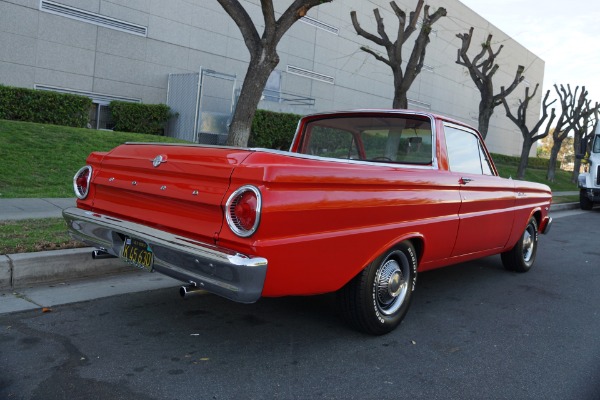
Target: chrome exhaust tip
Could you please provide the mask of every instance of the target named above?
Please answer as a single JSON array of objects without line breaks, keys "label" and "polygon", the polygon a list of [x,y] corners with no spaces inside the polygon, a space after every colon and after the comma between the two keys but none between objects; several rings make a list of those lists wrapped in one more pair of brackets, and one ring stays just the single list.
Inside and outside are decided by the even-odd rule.
[{"label": "chrome exhaust tip", "polygon": [[92,253],[92,258],[95,260],[100,259],[115,258],[117,257],[113,255],[108,253],[108,252],[101,250],[94,250]]},{"label": "chrome exhaust tip", "polygon": [[195,285],[188,285],[186,286],[181,286],[179,290],[179,293],[182,298],[187,299],[194,296],[201,294],[204,290]]}]

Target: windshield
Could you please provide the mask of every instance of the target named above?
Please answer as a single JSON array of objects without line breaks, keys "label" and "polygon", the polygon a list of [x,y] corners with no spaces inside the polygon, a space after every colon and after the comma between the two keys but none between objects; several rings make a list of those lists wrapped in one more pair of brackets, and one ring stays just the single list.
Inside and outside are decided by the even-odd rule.
[{"label": "windshield", "polygon": [[307,123],[303,136],[303,141],[300,147],[300,153],[332,158],[425,165],[432,163],[432,132],[430,119],[424,116],[400,116],[390,115],[384,116],[335,117],[312,121]]}]

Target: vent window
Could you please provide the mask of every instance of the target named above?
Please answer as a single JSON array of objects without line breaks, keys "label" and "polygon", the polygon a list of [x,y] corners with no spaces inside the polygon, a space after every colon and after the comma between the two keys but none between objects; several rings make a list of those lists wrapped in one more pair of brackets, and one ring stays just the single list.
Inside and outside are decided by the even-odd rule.
[{"label": "vent window", "polygon": [[87,11],[51,1],[41,0],[40,5],[40,10],[46,12],[81,21],[108,28],[146,37],[147,35],[147,27],[135,24]]}]

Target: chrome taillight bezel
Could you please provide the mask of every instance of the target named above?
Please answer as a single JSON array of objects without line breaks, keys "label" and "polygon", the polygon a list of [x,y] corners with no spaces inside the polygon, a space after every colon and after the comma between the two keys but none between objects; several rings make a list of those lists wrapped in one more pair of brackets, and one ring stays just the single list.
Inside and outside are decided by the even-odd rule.
[{"label": "chrome taillight bezel", "polygon": [[[226,203],[225,212],[226,222],[233,233],[240,237],[249,237],[255,233],[259,225],[261,217],[262,201],[261,191],[257,187],[250,185],[244,185],[233,192],[229,197]],[[243,194],[248,191],[253,192],[256,198],[256,214],[255,221],[251,229],[246,229],[242,227],[234,213],[234,209]]]},{"label": "chrome taillight bezel", "polygon": [[[87,165],[78,170],[73,179],[73,186],[76,197],[80,199],[84,199],[88,196],[90,187],[90,183],[93,171],[91,166]],[[86,185],[85,190],[80,186],[79,186],[77,182],[79,177],[85,173],[87,171]]]}]

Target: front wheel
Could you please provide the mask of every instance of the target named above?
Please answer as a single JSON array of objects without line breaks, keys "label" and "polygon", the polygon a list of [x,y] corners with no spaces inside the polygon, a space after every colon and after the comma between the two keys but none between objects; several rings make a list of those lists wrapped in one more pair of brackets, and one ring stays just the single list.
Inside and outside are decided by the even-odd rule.
[{"label": "front wheel", "polygon": [[536,219],[532,217],[529,221],[521,237],[515,246],[510,250],[501,254],[501,257],[504,267],[508,270],[519,272],[527,272],[533,266],[536,256],[538,241],[538,231]]},{"label": "front wheel", "polygon": [[382,335],[390,332],[398,326],[407,312],[412,298],[412,293],[415,287],[417,271],[417,258],[415,250],[411,243],[403,242],[380,256],[369,265],[339,291],[338,299],[342,315],[347,322],[355,328],[363,332],[375,335]]},{"label": "front wheel", "polygon": [[585,189],[580,189],[580,194],[579,198],[580,204],[580,208],[583,210],[591,210],[593,207],[593,203],[587,196],[587,194]]}]

